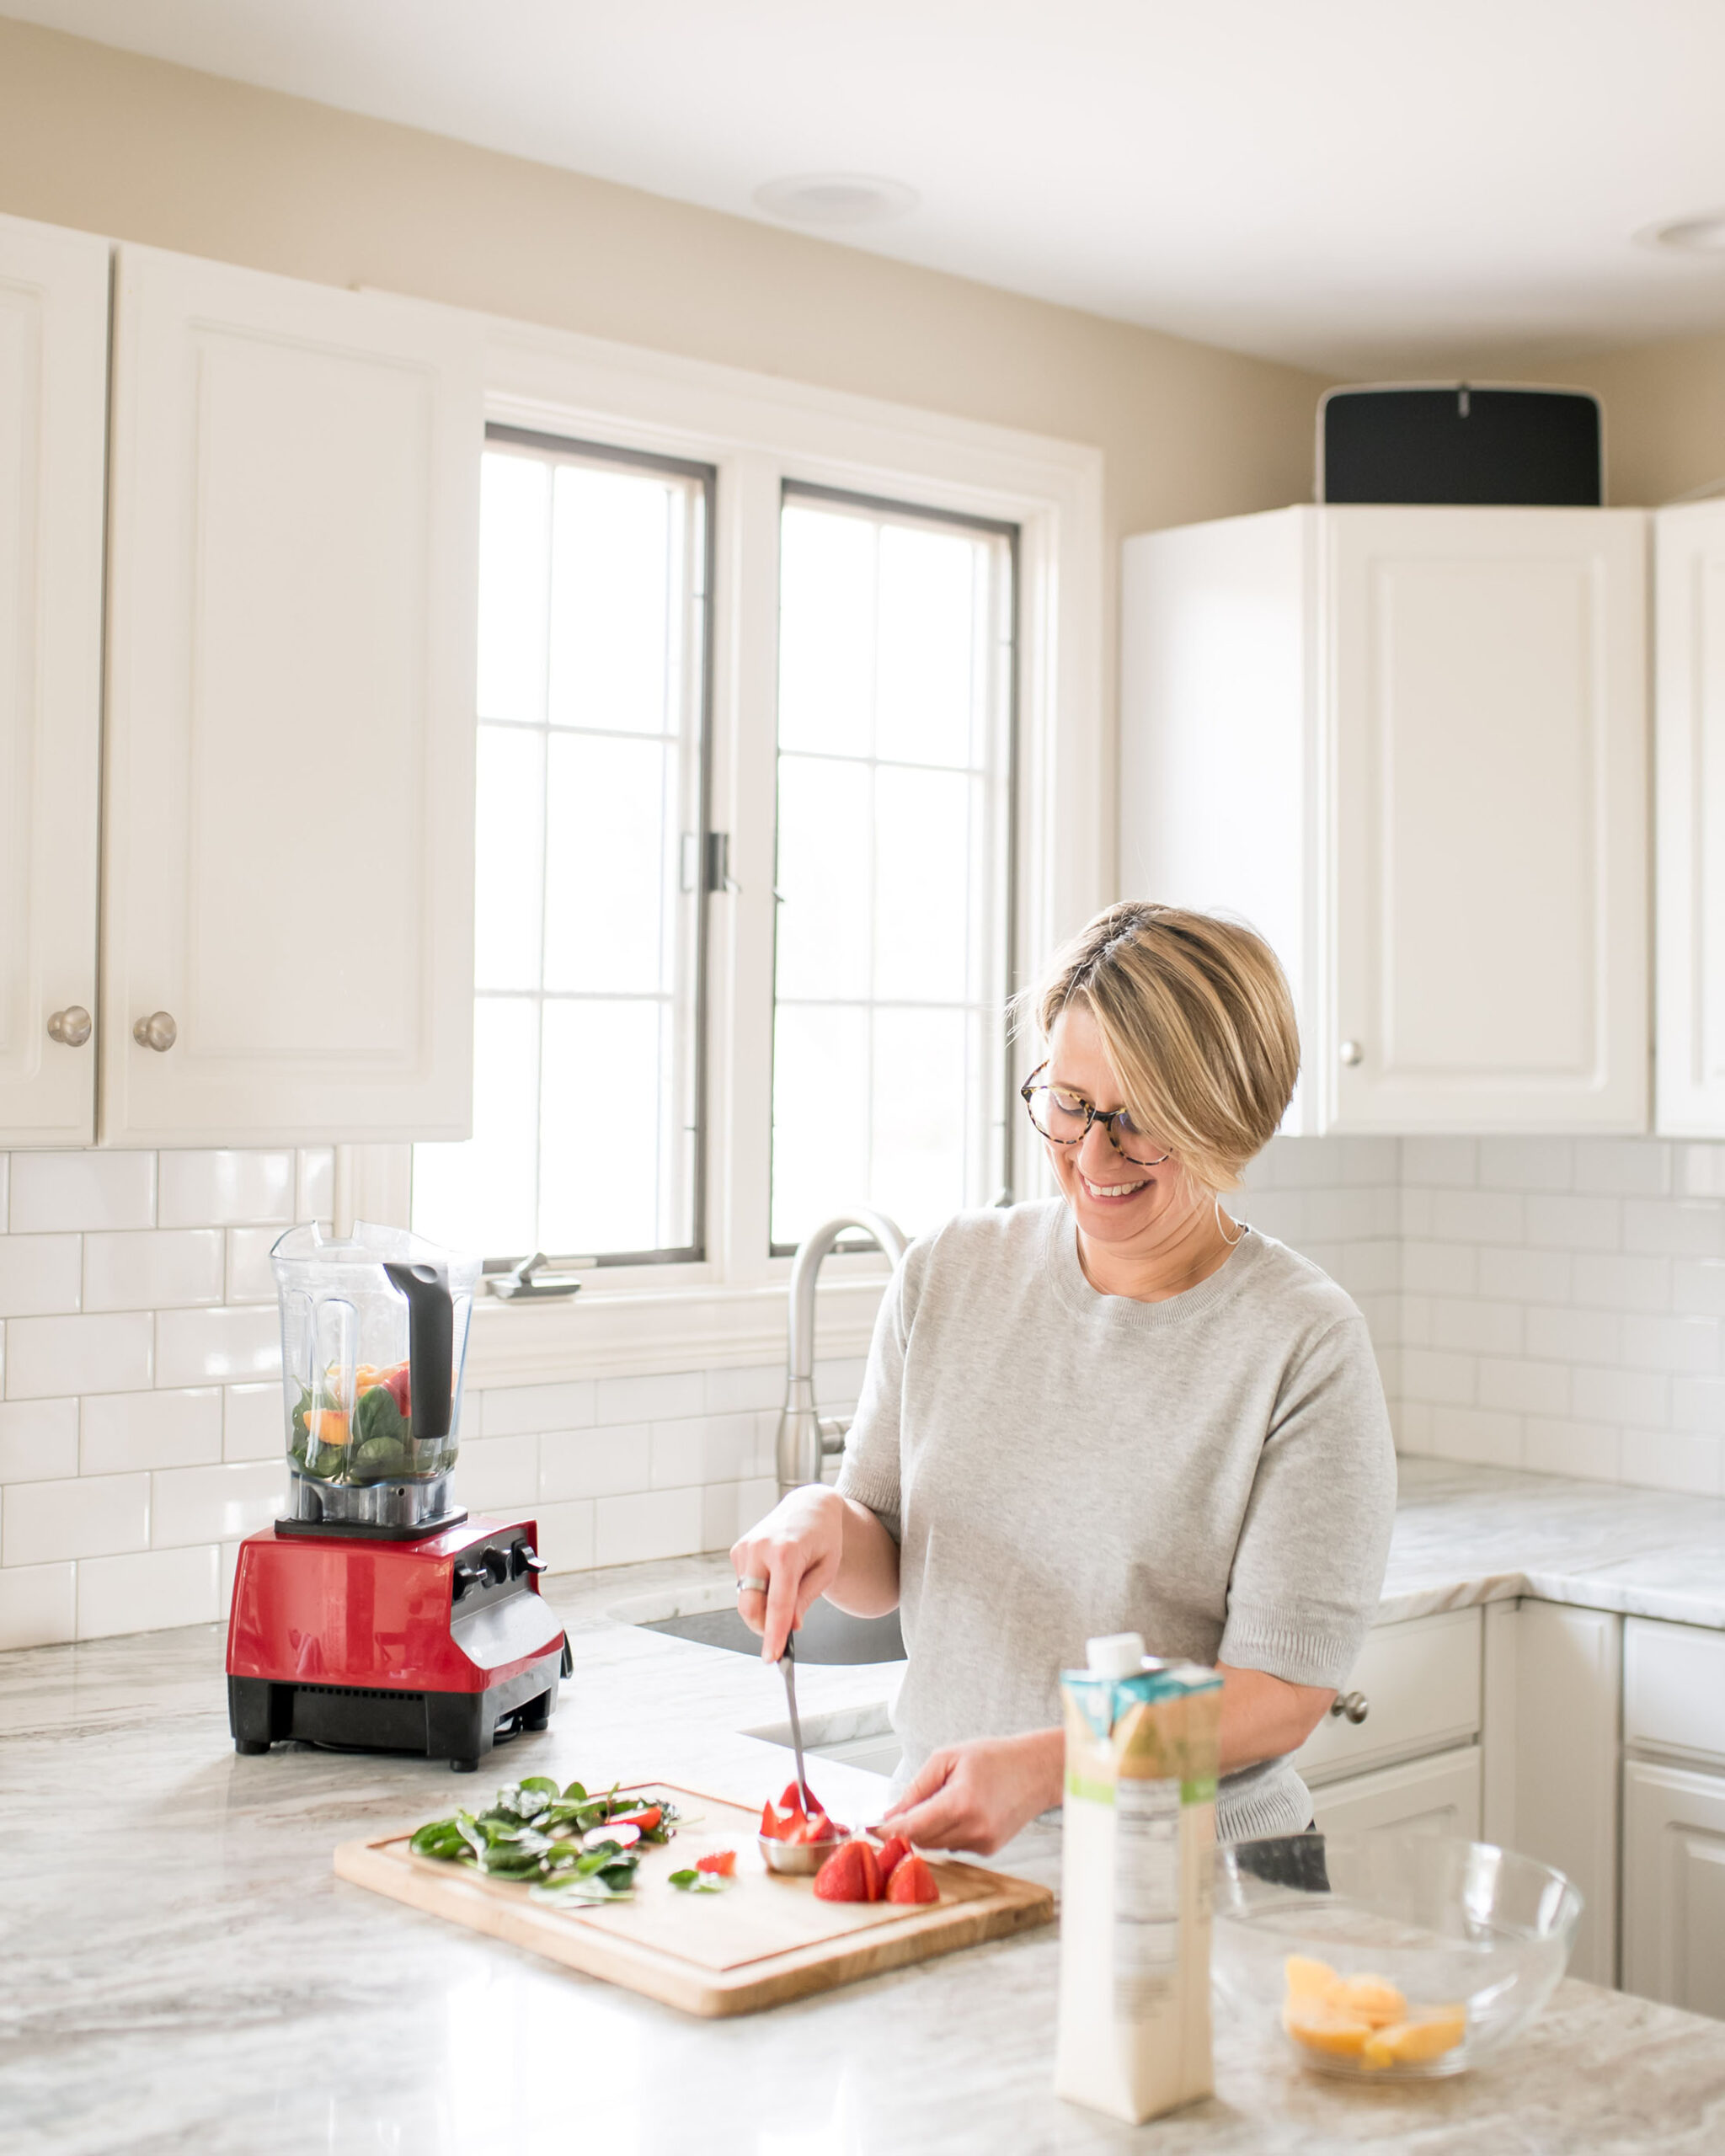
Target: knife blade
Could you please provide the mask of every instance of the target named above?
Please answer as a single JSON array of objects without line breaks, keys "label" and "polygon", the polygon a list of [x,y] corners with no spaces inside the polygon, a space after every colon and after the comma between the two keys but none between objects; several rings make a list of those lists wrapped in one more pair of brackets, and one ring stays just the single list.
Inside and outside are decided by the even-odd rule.
[{"label": "knife blade", "polygon": [[793,1635],[788,1635],[780,1667],[783,1678],[797,1770],[797,1785],[801,1793],[805,1812],[820,1808],[807,1782],[803,1742],[794,1684]]}]

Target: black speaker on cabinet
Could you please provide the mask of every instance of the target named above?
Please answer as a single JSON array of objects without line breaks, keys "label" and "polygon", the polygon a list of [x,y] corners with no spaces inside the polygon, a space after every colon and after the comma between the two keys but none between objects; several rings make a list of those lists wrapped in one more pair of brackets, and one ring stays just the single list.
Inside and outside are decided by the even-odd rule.
[{"label": "black speaker on cabinet", "polygon": [[1323,504],[1354,504],[1599,506],[1603,500],[1602,414],[1597,397],[1570,390],[1390,385],[1334,388],[1320,400],[1317,440],[1317,499]]}]

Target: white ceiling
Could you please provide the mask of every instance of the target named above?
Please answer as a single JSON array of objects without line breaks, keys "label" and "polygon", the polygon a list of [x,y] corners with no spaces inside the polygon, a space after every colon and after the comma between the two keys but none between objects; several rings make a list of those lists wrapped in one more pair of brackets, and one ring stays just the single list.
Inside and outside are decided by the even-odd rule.
[{"label": "white ceiling", "polygon": [[1352,376],[1537,361],[1725,323],[1725,259],[1675,257],[1633,243],[1648,225],[1725,207],[1725,6],[1718,0],[0,0],[8,13],[109,44],[754,218],[756,187],[787,173],[879,173],[916,189],[921,206],[898,221],[840,234],[841,242],[1133,322]]}]

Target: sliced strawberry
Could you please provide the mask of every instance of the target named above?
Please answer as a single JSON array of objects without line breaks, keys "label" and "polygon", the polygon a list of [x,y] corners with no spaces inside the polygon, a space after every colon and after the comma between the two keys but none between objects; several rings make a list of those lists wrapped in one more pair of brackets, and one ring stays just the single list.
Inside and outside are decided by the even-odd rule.
[{"label": "sliced strawberry", "polygon": [[910,1854],[909,1844],[898,1836],[890,1836],[884,1842],[878,1854],[877,1860],[883,1881],[889,1882],[899,1862]]},{"label": "sliced strawberry", "polygon": [[890,1903],[915,1904],[936,1903],[940,1899],[939,1889],[927,1862],[921,1857],[913,1854],[905,1855],[895,1867],[885,1890],[885,1899]]},{"label": "sliced strawberry", "polygon": [[808,1819],[793,1823],[786,1829],[783,1838],[788,1842],[804,1844],[822,1844],[842,1839],[841,1832],[823,1815],[817,1812]]},{"label": "sliced strawberry", "polygon": [[779,1808],[793,1812],[799,1818],[806,1816],[804,1801],[798,1784],[793,1783],[787,1785],[779,1801]]},{"label": "sliced strawberry", "polygon": [[659,1826],[662,1817],[662,1807],[654,1805],[639,1811],[613,1815],[608,1824],[615,1825],[633,1825],[644,1835]]},{"label": "sliced strawberry", "polygon": [[763,1806],[759,1833],[763,1838],[782,1840],[785,1838],[785,1830],[772,1802],[768,1801]]},{"label": "sliced strawberry", "polygon": [[814,1892],[818,1897],[836,1902],[874,1902],[881,1898],[881,1884],[873,1849],[862,1841],[852,1841],[844,1844],[830,1856],[816,1875]]},{"label": "sliced strawberry", "polygon": [[697,1860],[695,1869],[698,1871],[724,1877],[734,1876],[736,1863],[736,1851],[728,1849],[711,1853]]}]

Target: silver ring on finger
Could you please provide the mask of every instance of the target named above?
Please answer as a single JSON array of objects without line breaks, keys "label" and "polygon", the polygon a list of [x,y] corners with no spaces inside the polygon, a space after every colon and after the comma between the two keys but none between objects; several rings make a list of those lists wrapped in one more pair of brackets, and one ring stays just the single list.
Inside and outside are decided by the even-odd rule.
[{"label": "silver ring on finger", "polygon": [[767,1578],[757,1576],[745,1576],[739,1578],[736,1583],[736,1593],[740,1595],[745,1593],[766,1593],[768,1590],[770,1583]]}]

